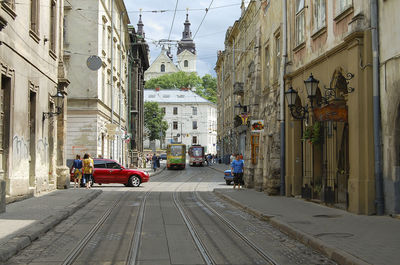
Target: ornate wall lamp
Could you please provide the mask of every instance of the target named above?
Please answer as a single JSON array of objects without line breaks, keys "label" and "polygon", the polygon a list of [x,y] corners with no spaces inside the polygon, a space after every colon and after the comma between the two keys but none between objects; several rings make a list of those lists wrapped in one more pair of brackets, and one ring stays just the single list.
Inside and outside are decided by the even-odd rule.
[{"label": "ornate wall lamp", "polygon": [[54,96],[50,96],[55,100],[56,110],[56,112],[43,112],[43,122],[46,118],[48,119],[51,117],[61,114],[62,112],[63,107],[64,103],[65,92],[63,92],[59,90],[57,90],[57,92]]},{"label": "ornate wall lamp", "polygon": [[[315,107],[313,103],[316,97],[319,81],[313,77],[312,73],[309,78],[304,81],[306,89],[307,95],[310,101],[310,106],[307,105],[303,106],[296,104],[296,101],[298,97],[298,92],[291,87],[285,92],[286,99],[292,116],[296,119],[308,119],[309,111],[313,110]],[[338,74],[336,78],[336,83],[335,87],[324,87],[325,90],[324,97],[322,95],[318,101],[314,103],[319,106],[324,104],[328,104],[331,99],[335,100],[339,99],[337,90],[339,90],[346,94],[354,92],[354,88],[348,86],[349,82],[347,82],[355,76],[351,73],[347,73],[345,78],[342,74]]]}]

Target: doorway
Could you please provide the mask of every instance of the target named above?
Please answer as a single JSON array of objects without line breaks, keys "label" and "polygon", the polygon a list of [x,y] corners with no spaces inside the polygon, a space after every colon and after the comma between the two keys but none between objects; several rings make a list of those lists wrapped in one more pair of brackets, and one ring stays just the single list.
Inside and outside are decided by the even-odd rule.
[{"label": "doorway", "polygon": [[30,156],[29,165],[29,184],[30,188],[35,186],[36,177],[35,179],[36,165],[36,98],[37,96],[35,91],[30,90],[29,93],[28,115],[29,136],[29,152]]},{"label": "doorway", "polygon": [[9,186],[8,175],[8,168],[7,164],[8,164],[10,137],[10,115],[11,85],[11,78],[1,74],[0,105],[0,175],[0,179],[5,180],[7,184],[7,188]]}]

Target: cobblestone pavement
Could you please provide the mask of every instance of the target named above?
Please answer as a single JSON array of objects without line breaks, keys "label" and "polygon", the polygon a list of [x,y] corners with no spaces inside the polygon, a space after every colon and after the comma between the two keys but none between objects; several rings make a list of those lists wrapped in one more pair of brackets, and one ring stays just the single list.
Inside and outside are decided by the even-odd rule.
[{"label": "cobblestone pavement", "polygon": [[[292,197],[271,196],[251,189],[236,190],[230,189],[217,189],[213,191],[221,197],[261,219],[268,220],[270,224],[330,257],[340,264],[375,264],[380,265],[399,264],[400,256],[400,220],[387,216],[372,216],[358,215],[334,208]],[[215,164],[210,167],[220,173],[229,168],[229,165]]]}]

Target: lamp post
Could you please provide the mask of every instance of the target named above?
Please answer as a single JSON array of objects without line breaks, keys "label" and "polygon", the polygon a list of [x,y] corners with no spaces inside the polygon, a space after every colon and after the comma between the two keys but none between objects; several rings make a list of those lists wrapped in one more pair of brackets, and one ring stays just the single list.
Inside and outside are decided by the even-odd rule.
[{"label": "lamp post", "polygon": [[298,97],[298,92],[294,89],[291,87],[284,93],[286,97],[287,103],[288,101],[288,106],[292,115],[295,119],[308,119],[309,108],[313,109],[313,101],[316,96],[317,89],[318,87],[319,81],[313,77],[312,72],[308,79],[304,81],[305,86],[306,88],[307,96],[310,100],[310,107],[306,104],[304,107],[296,104],[296,101]]},{"label": "lamp post", "polygon": [[59,90],[57,90],[57,92],[54,96],[50,96],[55,100],[56,110],[56,112],[43,112],[43,122],[46,118],[48,119],[51,117],[61,114],[62,112],[64,102],[65,92],[63,92]]}]

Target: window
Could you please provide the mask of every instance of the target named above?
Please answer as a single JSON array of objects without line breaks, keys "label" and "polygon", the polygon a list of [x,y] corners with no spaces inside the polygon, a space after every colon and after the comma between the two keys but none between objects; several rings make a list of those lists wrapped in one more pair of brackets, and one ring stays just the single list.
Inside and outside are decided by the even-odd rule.
[{"label": "window", "polygon": [[192,124],[192,129],[197,130],[198,126],[197,128],[197,121],[193,121]]},{"label": "window", "polygon": [[106,166],[105,161],[101,160],[94,160],[94,168],[106,168]]},{"label": "window", "polygon": [[275,40],[276,51],[275,54],[275,68],[276,66],[275,73],[275,79],[277,79],[279,78],[280,70],[281,57],[280,40],[280,36],[278,35]]},{"label": "window", "polygon": [[193,136],[192,139],[192,144],[197,144],[197,136]]},{"label": "window", "polygon": [[305,40],[305,38],[304,33],[305,35],[304,29],[305,17],[304,4],[304,0],[296,0],[296,12],[295,25],[296,29],[295,30],[295,36],[296,46],[302,44]]},{"label": "window", "polygon": [[197,115],[197,107],[192,107],[192,115]]},{"label": "window", "polygon": [[161,67],[160,71],[161,69],[161,72],[165,72],[165,65],[163,64],[162,63],[160,69]]},{"label": "window", "polygon": [[51,51],[55,52],[56,50],[56,37],[57,19],[57,1],[55,0],[50,0],[50,22],[49,47]]},{"label": "window", "polygon": [[259,153],[259,136],[257,135],[252,135],[251,138],[251,160],[252,164],[256,164],[257,162],[258,157]]},{"label": "window", "polygon": [[39,0],[31,0],[31,4],[30,5],[31,9],[30,24],[30,28],[34,33],[38,34],[39,32]]},{"label": "window", "polygon": [[163,114],[166,114],[166,109],[167,108],[163,107],[162,106],[161,111]]},{"label": "window", "polygon": [[188,67],[188,60],[185,60],[184,63],[184,67]]},{"label": "window", "polygon": [[175,107],[173,109],[173,115],[178,115],[178,109],[179,108]]},{"label": "window", "polygon": [[114,169],[121,169],[121,167],[118,163],[114,162],[109,162],[106,164],[107,168]]},{"label": "window", "polygon": [[178,130],[178,123],[179,122],[175,121],[173,123],[173,130]]},{"label": "window", "polygon": [[15,0],[6,0],[4,1],[6,5],[7,5],[12,9],[14,10],[15,8]]},{"label": "window", "polygon": [[336,8],[337,12],[338,15],[347,9],[351,6],[352,6],[352,0],[337,0],[336,4]]},{"label": "window", "polygon": [[264,71],[265,83],[268,87],[269,86],[270,72],[270,56],[269,47],[268,45],[265,49],[265,60]]},{"label": "window", "polygon": [[314,10],[313,14],[314,24],[313,22],[314,31],[317,31],[325,26],[326,24],[325,20],[326,20],[325,1],[326,0],[316,0],[314,1],[313,12]]}]

